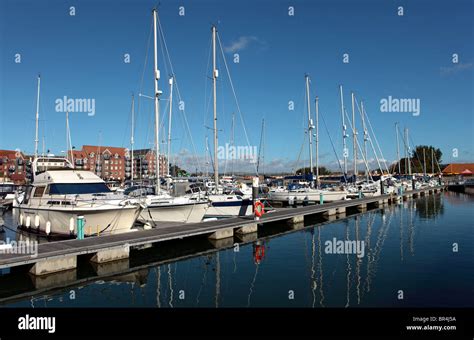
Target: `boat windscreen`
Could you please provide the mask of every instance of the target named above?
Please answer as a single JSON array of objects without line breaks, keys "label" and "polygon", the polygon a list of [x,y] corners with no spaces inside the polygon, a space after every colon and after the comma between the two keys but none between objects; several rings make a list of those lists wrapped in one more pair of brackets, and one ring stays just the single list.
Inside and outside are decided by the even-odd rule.
[{"label": "boat windscreen", "polygon": [[51,183],[49,193],[52,194],[57,194],[61,195],[68,194],[88,194],[103,193],[112,192],[105,183],[57,183],[52,185]]}]

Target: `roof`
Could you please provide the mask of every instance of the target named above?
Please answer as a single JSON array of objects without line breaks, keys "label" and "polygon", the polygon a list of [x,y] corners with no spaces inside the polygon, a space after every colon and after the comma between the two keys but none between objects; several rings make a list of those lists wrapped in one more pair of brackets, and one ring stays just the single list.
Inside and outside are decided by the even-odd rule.
[{"label": "roof", "polygon": [[[72,152],[74,159],[78,159],[87,158],[88,154],[85,151],[81,150],[72,150]],[[71,150],[68,151],[68,156],[70,156],[71,152]]]},{"label": "roof", "polygon": [[[16,159],[17,157],[17,151],[13,150],[0,150],[0,158],[5,158],[5,157],[9,159]],[[24,154],[18,151],[20,155],[20,157],[24,158]]]},{"label": "roof", "polygon": [[47,171],[36,176],[35,179],[35,184],[39,184],[47,182],[62,183],[94,183],[103,182],[103,180],[93,173],[88,171],[74,170],[58,170],[54,171]]},{"label": "roof", "polygon": [[154,154],[154,150],[152,149],[136,149],[138,150],[134,150],[134,157],[139,156],[144,156],[150,152],[153,152]]},{"label": "roof", "polygon": [[109,151],[111,155],[118,154],[119,156],[123,156],[125,155],[125,151],[126,149],[122,147],[102,146],[83,145],[82,150],[84,153],[89,154],[92,152],[96,154],[98,152],[103,153],[107,151]]},{"label": "roof", "polygon": [[451,163],[442,170],[443,175],[444,174],[460,174],[464,171],[467,170],[471,172],[472,173],[474,173],[474,163]]}]

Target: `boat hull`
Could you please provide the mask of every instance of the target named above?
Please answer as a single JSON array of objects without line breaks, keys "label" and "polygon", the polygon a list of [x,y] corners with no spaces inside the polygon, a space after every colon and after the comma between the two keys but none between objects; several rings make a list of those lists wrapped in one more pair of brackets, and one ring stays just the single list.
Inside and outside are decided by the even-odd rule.
[{"label": "boat hull", "polygon": [[140,211],[140,207],[129,205],[127,206],[120,206],[103,208],[99,209],[93,208],[74,208],[68,207],[60,208],[56,207],[51,209],[45,208],[15,207],[13,209],[18,225],[30,231],[55,235],[77,235],[77,216],[84,216],[84,235],[88,236],[118,234],[122,233],[129,232],[134,225]]},{"label": "boat hull", "polygon": [[168,222],[194,223],[201,222],[205,215],[209,207],[209,202],[194,202],[196,203],[176,204],[168,205],[164,204],[160,205],[151,205],[143,209],[140,214],[138,220],[143,223]]},{"label": "boat hull", "polygon": [[[279,192],[269,192],[268,197],[269,201],[280,202],[288,202],[292,200],[296,203],[302,203],[306,201],[315,202],[320,202],[320,192],[300,192],[283,191]],[[346,199],[347,195],[347,192],[330,191],[322,192],[323,196],[323,202],[331,202],[338,201]]]},{"label": "boat hull", "polygon": [[218,199],[211,199],[211,205],[206,213],[205,218],[223,218],[241,216],[247,216],[252,215],[252,202],[250,199],[234,200],[229,201]]}]

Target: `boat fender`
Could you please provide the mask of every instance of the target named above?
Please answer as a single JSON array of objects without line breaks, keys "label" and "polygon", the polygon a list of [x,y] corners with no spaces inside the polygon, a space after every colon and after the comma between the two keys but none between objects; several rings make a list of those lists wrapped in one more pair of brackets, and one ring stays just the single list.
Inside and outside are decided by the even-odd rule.
[{"label": "boat fender", "polygon": [[46,224],[46,228],[45,230],[47,235],[49,235],[51,232],[51,222],[49,221],[48,220]]},{"label": "boat fender", "polygon": [[26,218],[26,227],[29,228],[30,228],[31,224],[31,218],[32,217],[28,216]]},{"label": "boat fender", "polygon": [[36,228],[38,228],[40,225],[40,219],[39,215],[35,215],[35,219],[34,223]]},{"label": "boat fender", "polygon": [[69,221],[69,230],[70,234],[73,234],[74,232],[74,228],[75,222],[73,217],[71,217]]}]

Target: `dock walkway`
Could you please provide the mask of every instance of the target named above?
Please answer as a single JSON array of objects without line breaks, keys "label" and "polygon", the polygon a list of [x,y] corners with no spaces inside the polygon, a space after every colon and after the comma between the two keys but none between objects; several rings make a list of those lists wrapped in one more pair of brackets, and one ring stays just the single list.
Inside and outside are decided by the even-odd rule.
[{"label": "dock walkway", "polygon": [[257,232],[258,228],[262,228],[266,224],[271,222],[284,221],[291,225],[303,224],[305,216],[320,214],[329,216],[341,214],[345,214],[346,209],[356,209],[360,211],[365,211],[368,205],[380,206],[422,195],[428,195],[444,190],[445,186],[440,186],[405,192],[401,195],[385,195],[327,203],[321,205],[317,204],[294,208],[281,208],[266,214],[257,221],[250,217],[241,217],[187,224],[164,224],[159,227],[148,230],[141,230],[122,234],[91,237],[81,240],[66,240],[39,244],[37,255],[23,254],[12,254],[0,253],[0,269],[31,264],[30,272],[35,275],[41,275],[76,268],[77,264],[77,256],[91,254],[91,262],[102,263],[127,258],[131,247],[139,247],[165,241],[186,238],[201,235],[207,235],[210,239],[217,240],[232,237],[236,234],[245,234]]}]

